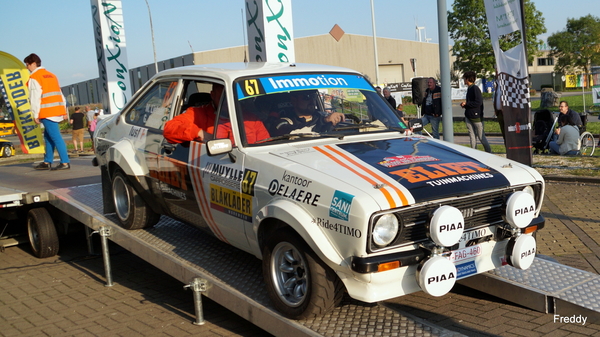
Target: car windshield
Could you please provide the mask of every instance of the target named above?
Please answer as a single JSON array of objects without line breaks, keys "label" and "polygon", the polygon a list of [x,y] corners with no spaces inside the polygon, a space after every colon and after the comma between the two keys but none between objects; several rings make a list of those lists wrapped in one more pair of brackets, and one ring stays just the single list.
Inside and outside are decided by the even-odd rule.
[{"label": "car windshield", "polygon": [[241,139],[245,140],[245,145],[261,145],[327,137],[335,137],[341,139],[348,136],[373,132],[403,131],[406,127],[395,112],[364,77],[356,74],[318,74],[275,75],[238,79],[234,86],[237,101],[238,123]]}]

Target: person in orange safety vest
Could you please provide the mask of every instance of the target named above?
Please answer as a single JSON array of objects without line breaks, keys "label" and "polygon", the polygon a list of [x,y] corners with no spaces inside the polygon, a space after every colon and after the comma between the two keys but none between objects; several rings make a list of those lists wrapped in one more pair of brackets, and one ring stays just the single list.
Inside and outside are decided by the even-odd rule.
[{"label": "person in orange safety vest", "polygon": [[[27,68],[31,73],[27,85],[29,89],[31,108],[36,123],[44,125],[44,132],[45,150],[44,161],[33,167],[39,170],[61,170],[70,169],[70,162],[67,151],[66,145],[60,132],[59,123],[67,118],[66,101],[62,93],[57,77],[52,73],[41,66],[41,60],[38,55],[32,53],[23,60]],[[55,147],[60,157],[60,164],[52,168]]]}]

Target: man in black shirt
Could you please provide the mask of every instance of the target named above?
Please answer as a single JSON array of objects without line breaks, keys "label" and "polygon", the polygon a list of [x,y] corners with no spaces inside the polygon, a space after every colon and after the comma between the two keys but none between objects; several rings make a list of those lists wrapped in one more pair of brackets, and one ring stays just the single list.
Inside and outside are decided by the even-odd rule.
[{"label": "man in black shirt", "polygon": [[[84,128],[86,127],[85,122],[85,115],[81,111],[81,107],[76,107],[74,113],[71,114],[69,122],[72,124],[72,138],[74,146],[74,153],[82,153],[84,149],[83,144]],[[80,146],[78,151],[78,141]]]},{"label": "man in black shirt", "polygon": [[424,126],[430,123],[432,127],[433,138],[440,139],[439,130],[439,126],[441,119],[442,112],[441,95],[441,88],[436,85],[436,80],[432,77],[430,77],[427,82],[427,87],[424,98],[422,104],[423,109],[422,124]]},{"label": "man in black shirt", "polygon": [[561,114],[566,114],[569,118],[569,124],[577,126],[578,129],[581,130],[582,124],[582,122],[579,114],[573,110],[569,108],[569,104],[565,101],[561,101],[559,105],[559,110]]},{"label": "man in black shirt", "polygon": [[391,107],[391,108],[395,110],[397,106],[396,104],[396,100],[395,99],[391,94],[389,87],[385,87],[383,90],[383,95],[386,100]]}]

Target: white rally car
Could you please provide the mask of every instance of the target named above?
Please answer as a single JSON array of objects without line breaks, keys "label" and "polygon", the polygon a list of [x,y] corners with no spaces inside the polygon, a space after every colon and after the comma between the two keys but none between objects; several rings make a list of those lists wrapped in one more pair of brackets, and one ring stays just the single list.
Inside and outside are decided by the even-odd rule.
[{"label": "white rally car", "polygon": [[[163,71],[146,83],[119,113],[100,120],[95,133],[96,164],[101,166],[105,212],[115,212],[124,228],[139,229],[156,225],[161,213],[203,229],[220,240],[261,258],[266,286],[274,307],[286,316],[297,319],[322,314],[336,306],[344,293],[363,302],[376,302],[422,290],[435,297],[449,292],[457,280],[508,264],[526,270],[537,252],[534,232],[545,225],[540,212],[544,189],[544,179],[530,167],[484,152],[422,136],[410,135],[393,111],[360,73],[347,69],[320,65],[243,63],[184,67]],[[216,109],[204,119],[214,120],[204,140],[173,142],[164,138],[164,126],[191,106],[203,108],[207,103]],[[225,86],[219,100],[214,102],[209,94],[214,84]]]}]

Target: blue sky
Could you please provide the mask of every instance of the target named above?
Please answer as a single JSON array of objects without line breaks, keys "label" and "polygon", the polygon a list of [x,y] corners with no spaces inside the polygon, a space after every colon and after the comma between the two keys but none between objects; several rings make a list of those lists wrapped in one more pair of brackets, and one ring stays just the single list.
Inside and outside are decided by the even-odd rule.
[{"label": "blue sky", "polygon": [[[0,0],[0,30],[2,34],[0,41],[0,51],[9,53],[21,60],[30,53],[35,52],[42,58],[43,66],[57,74],[63,86],[98,77],[90,4],[90,0],[30,0],[26,1]],[[197,51],[203,51],[243,45],[245,41],[242,16],[245,0],[148,0],[151,9],[157,56],[158,61]],[[292,7],[295,37],[327,34],[336,22],[347,33],[372,36],[370,0],[292,0]],[[410,40],[415,40],[415,23],[426,28],[425,34],[434,43],[438,43],[437,0],[374,0],[376,27],[377,36]],[[145,0],[122,0],[129,68],[153,63],[152,41],[147,7]],[[597,0],[532,0],[537,9],[543,13],[548,31],[547,36],[565,28],[567,18],[577,18],[590,14],[600,17],[600,7]],[[447,9],[451,10],[452,0],[447,0]]]}]

